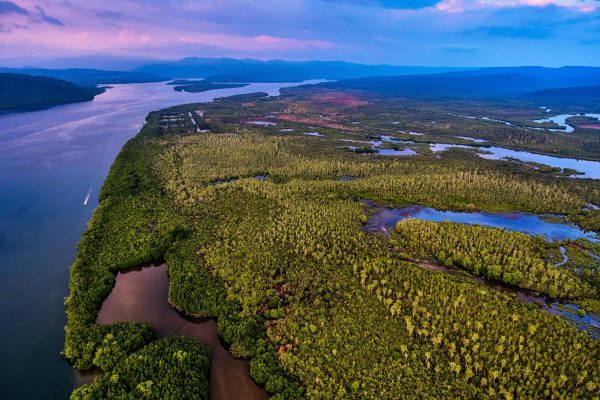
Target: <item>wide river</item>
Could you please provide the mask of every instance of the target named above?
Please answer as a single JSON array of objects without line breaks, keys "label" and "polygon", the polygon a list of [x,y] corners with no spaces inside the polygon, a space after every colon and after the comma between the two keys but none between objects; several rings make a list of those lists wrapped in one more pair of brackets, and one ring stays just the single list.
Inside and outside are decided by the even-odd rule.
[{"label": "wide river", "polygon": [[0,399],[66,399],[74,388],[81,382],[82,376],[60,357],[66,321],[63,299],[68,293],[68,268],[75,256],[76,246],[97,203],[98,191],[115,157],[125,142],[138,132],[148,112],[177,104],[208,101],[218,97],[261,91],[277,96],[281,87],[299,85],[295,83],[259,83],[240,88],[216,90],[194,94],[177,92],[163,83],[116,85],[90,102],[72,104],[41,111],[0,116],[0,263],[3,283],[0,292]]}]

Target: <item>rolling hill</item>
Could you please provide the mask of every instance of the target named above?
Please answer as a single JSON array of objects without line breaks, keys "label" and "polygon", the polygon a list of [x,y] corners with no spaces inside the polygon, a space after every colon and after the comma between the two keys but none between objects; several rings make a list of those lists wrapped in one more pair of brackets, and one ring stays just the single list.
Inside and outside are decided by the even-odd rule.
[{"label": "rolling hill", "polygon": [[31,111],[69,103],[92,100],[97,95],[103,92],[103,89],[93,86],[79,86],[67,81],[52,78],[20,74],[6,73],[0,73],[0,113],[16,111]]}]

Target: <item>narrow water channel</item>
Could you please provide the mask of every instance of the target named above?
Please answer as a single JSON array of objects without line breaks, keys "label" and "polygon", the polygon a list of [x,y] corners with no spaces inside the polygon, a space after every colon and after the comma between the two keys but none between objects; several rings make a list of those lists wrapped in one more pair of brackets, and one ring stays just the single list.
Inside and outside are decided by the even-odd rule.
[{"label": "narrow water channel", "polygon": [[252,380],[249,374],[249,366],[247,361],[234,358],[223,346],[218,337],[216,321],[209,319],[186,318],[167,303],[169,281],[166,266],[163,264],[159,266],[152,266],[130,270],[118,274],[114,288],[103,304],[97,318],[97,323],[104,324],[139,321],[151,324],[160,338],[180,335],[194,338],[210,346],[212,355],[209,392],[211,400],[259,400],[268,398],[266,392]]},{"label": "narrow water channel", "polygon": [[[368,219],[364,227],[367,232],[388,234],[388,230],[394,227],[401,220],[408,218],[415,218],[435,222],[448,221],[458,223],[475,224],[544,236],[548,240],[572,240],[583,238],[594,241],[598,240],[595,232],[586,232],[573,225],[547,222],[540,218],[540,216],[520,213],[503,213],[461,212],[443,211],[416,205],[407,207],[391,208],[378,208]],[[460,276],[471,281],[477,282],[491,288],[512,294],[522,302],[535,305],[541,311],[560,316],[579,329],[586,331],[597,340],[600,336],[600,318],[590,314],[581,314],[578,306],[571,303],[562,303],[526,290],[508,286],[508,285],[473,275],[463,270],[446,267],[435,262],[420,260],[408,260],[423,268],[442,273]],[[559,267],[568,261],[564,247],[560,247],[560,251],[563,256],[563,260],[554,266]],[[371,201],[365,201],[368,207],[375,207]]]}]

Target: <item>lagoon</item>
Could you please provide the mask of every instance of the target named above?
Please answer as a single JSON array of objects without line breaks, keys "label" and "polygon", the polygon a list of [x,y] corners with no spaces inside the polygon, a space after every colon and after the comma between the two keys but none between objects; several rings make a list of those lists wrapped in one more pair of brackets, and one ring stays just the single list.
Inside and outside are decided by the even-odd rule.
[{"label": "lagoon", "polygon": [[573,224],[549,222],[544,220],[542,216],[518,212],[502,213],[466,212],[444,211],[417,205],[407,207],[391,208],[382,208],[369,218],[366,224],[366,230],[374,232],[386,231],[396,225],[402,219],[413,218],[436,222],[447,221],[466,224],[474,224],[509,230],[534,235],[540,235],[549,240],[567,240],[586,239],[594,241],[599,240],[594,232],[586,232]]}]

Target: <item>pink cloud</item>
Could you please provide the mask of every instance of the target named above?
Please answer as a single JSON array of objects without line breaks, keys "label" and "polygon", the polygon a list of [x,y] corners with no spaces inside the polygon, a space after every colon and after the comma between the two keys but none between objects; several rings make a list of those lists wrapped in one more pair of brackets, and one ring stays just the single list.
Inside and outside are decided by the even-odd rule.
[{"label": "pink cloud", "polygon": [[461,0],[444,0],[437,4],[436,4],[435,8],[441,11],[448,12],[460,12],[464,11],[463,3],[465,3]]},{"label": "pink cloud", "polygon": [[152,36],[146,33],[142,34],[138,34],[135,30],[129,29],[122,29],[118,35],[118,41],[126,43],[138,43],[147,44],[152,41]]},{"label": "pink cloud", "polygon": [[130,42],[134,40],[135,39],[135,35],[133,31],[128,29],[123,29],[119,32],[118,39],[119,41],[124,42]]},{"label": "pink cloud", "polygon": [[182,36],[177,40],[181,43],[192,44],[201,44],[215,46],[235,50],[301,50],[313,48],[324,49],[330,49],[335,47],[332,43],[320,40],[308,40],[278,37],[267,35],[262,35],[250,37],[222,34],[196,34]]}]

